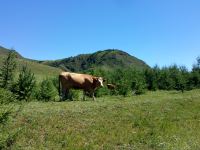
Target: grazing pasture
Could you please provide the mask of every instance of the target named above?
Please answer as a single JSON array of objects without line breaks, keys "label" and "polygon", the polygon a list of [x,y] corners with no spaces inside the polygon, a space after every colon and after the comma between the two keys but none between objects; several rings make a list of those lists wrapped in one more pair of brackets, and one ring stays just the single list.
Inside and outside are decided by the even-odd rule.
[{"label": "grazing pasture", "polygon": [[[14,140],[11,149],[141,149],[145,150],[154,149],[170,149],[179,150],[190,149],[194,150],[200,149],[200,90],[193,90],[182,93],[175,91],[167,91],[147,92],[146,94],[139,96],[126,97],[118,96],[111,96],[99,98],[95,101],[90,100],[86,101],[47,102],[23,102],[22,110],[11,121],[8,127],[10,131],[18,129],[19,130],[15,142]],[[20,105],[16,104],[13,108],[17,109]]]},{"label": "grazing pasture", "polygon": [[[18,74],[21,67],[25,65],[25,66],[27,65],[30,70],[31,68],[32,73],[34,73],[36,78],[37,78],[38,81],[41,81],[47,77],[51,77],[58,76],[58,75],[61,71],[62,70],[54,67],[51,67],[46,65],[40,64],[35,61],[25,60],[27,59],[21,59],[17,58],[16,60],[17,64],[17,71],[16,73]],[[2,67],[3,62],[5,58],[4,56],[0,56],[0,67]],[[15,77],[17,77],[16,75]]]}]

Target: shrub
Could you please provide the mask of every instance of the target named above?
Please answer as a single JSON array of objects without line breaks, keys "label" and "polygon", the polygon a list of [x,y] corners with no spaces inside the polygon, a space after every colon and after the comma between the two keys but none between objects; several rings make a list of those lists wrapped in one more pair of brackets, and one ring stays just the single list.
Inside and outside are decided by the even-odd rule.
[{"label": "shrub", "polygon": [[73,89],[70,89],[68,95],[67,93],[66,99],[73,100],[71,101],[76,100],[80,100],[81,98],[80,93],[82,93],[82,91]]},{"label": "shrub", "polygon": [[9,51],[7,58],[6,57],[3,63],[3,65],[1,69],[0,76],[0,85],[2,88],[6,88],[9,89],[12,84],[14,77],[14,73],[16,69],[16,62],[15,58],[16,56],[15,51],[11,50],[13,51]]},{"label": "shrub", "polygon": [[139,95],[144,94],[146,90],[146,84],[144,78],[140,76],[139,76],[133,80],[131,84],[131,90],[132,90],[134,94]]},{"label": "shrub", "polygon": [[53,83],[52,80],[48,79],[46,79],[42,81],[40,86],[39,95],[39,99],[45,101],[50,101],[54,100],[54,101],[56,100],[56,96],[58,95],[56,88]]},{"label": "shrub", "polygon": [[58,77],[53,77],[55,78],[51,78],[51,80],[54,86],[57,90],[58,94],[59,92],[59,82]]},{"label": "shrub", "polygon": [[7,142],[9,138],[8,137],[9,133],[5,128],[11,113],[11,109],[7,107],[3,106],[5,105],[0,105],[0,132],[1,130],[0,135],[0,149],[6,149],[7,147]]},{"label": "shrub", "polygon": [[130,88],[129,83],[128,85],[125,81],[121,81],[118,85],[117,83],[117,90],[119,95],[127,96],[130,92]]},{"label": "shrub", "polygon": [[146,82],[148,90],[153,90],[153,91],[157,90],[158,86],[157,88],[157,77],[156,72],[157,74],[157,69],[155,66],[154,69],[147,69],[144,71],[145,77]]},{"label": "shrub", "polygon": [[13,119],[13,115],[16,117],[22,109],[22,105],[20,105],[20,106],[17,110],[13,110],[13,106],[11,105],[7,105],[1,104],[0,107],[0,132],[1,130],[0,135],[0,150],[3,149],[11,149],[11,147],[14,143],[17,137],[20,132],[21,129],[19,128],[15,128],[14,130],[10,131],[9,127],[8,127],[11,120],[12,117]]},{"label": "shrub", "polygon": [[100,97],[106,95],[110,95],[110,92],[108,88],[106,87],[101,87],[103,88],[98,88],[95,92],[95,96],[98,97]]},{"label": "shrub", "polygon": [[23,66],[20,71],[19,77],[17,81],[12,87],[12,92],[16,94],[16,98],[20,100],[25,100],[27,101],[30,97],[32,94],[32,92],[36,84],[35,78],[33,73],[31,73],[31,71],[26,67],[28,66]]},{"label": "shrub", "polygon": [[7,103],[14,102],[15,101],[15,97],[13,93],[5,89],[0,88],[0,104],[9,104]]}]

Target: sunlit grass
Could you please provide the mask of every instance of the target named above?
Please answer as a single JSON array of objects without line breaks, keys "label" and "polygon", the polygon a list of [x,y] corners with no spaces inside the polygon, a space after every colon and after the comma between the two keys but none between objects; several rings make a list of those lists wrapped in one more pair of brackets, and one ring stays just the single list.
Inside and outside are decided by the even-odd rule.
[{"label": "sunlit grass", "polygon": [[[30,70],[31,68],[31,72],[34,73],[35,76],[38,82],[39,82],[46,78],[47,77],[57,77],[58,75],[61,71],[62,70],[54,67],[51,67],[46,65],[40,64],[33,61],[29,61],[24,59],[16,59],[17,65],[16,74],[15,78],[17,78],[19,73],[20,68],[24,65],[26,65]],[[5,57],[1,56],[0,57],[0,67],[3,63],[3,61]]]},{"label": "sunlit grass", "polygon": [[200,149],[200,90],[195,90],[183,93],[174,91],[170,92],[163,91],[153,92],[149,92],[145,95],[128,97],[121,97],[117,96],[97,98],[97,100],[61,102],[33,102],[25,103],[22,112],[14,119],[13,124],[10,125],[10,129],[21,128],[20,134],[18,135],[17,139],[12,148],[15,149],[148,149],[178,149],[182,150],[187,149],[195,150]]}]

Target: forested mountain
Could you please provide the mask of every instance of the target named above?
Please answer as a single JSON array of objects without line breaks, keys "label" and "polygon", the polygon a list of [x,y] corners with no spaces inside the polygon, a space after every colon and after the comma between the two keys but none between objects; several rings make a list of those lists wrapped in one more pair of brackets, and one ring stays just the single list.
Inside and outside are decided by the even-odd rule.
[{"label": "forested mountain", "polygon": [[[112,70],[116,69],[127,68],[135,68],[140,70],[146,68],[150,68],[145,62],[123,51],[115,49],[106,49],[108,50],[98,51],[97,52],[90,54],[82,54],[72,57],[51,61],[43,61],[33,60],[25,58],[15,51],[16,52],[17,60],[21,66],[23,64],[28,64],[34,71],[32,72],[40,72],[42,69],[42,72],[53,69],[54,70],[57,68],[67,71],[77,72],[81,72],[94,69]],[[2,61],[2,58],[6,56],[10,50],[10,49],[5,48],[0,46],[0,65]],[[54,67],[52,68],[48,68],[48,66]]]},{"label": "forested mountain", "polygon": [[132,56],[125,52],[120,50],[114,49],[106,49],[108,50],[98,51],[97,52],[90,54],[81,54],[77,56],[73,57],[71,57],[59,60],[51,61],[41,61],[40,63],[46,64],[54,67],[58,67],[63,69],[64,70],[72,71],[77,72],[93,69],[100,68],[104,70],[116,69],[125,68],[133,68],[140,69],[149,68],[149,66],[143,61],[133,56]]}]

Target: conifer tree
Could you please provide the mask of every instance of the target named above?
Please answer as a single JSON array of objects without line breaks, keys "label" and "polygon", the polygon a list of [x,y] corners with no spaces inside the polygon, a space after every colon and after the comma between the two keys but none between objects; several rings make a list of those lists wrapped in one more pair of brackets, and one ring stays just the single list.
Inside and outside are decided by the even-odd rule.
[{"label": "conifer tree", "polygon": [[14,50],[10,50],[12,51],[9,51],[8,55],[5,59],[3,63],[3,65],[1,69],[0,76],[0,87],[4,88],[9,89],[12,83],[14,78],[14,74],[16,69],[16,62],[15,57],[16,59],[16,54]]}]

